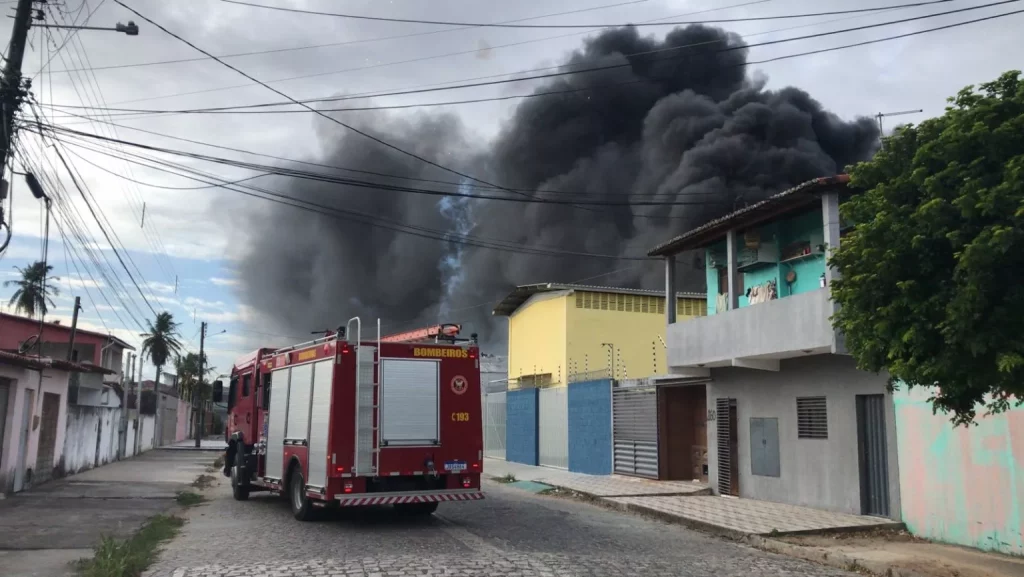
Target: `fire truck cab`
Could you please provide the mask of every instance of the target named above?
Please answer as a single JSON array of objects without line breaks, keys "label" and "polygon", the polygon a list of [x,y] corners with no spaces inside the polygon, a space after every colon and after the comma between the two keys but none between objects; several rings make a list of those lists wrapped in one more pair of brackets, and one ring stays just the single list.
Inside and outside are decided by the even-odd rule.
[{"label": "fire truck cab", "polygon": [[483,464],[482,415],[478,345],[475,339],[458,338],[459,325],[442,325],[382,338],[378,319],[376,340],[363,341],[361,320],[357,317],[321,338],[282,349],[261,348],[235,362],[226,392],[221,382],[214,383],[214,400],[220,402],[226,397],[228,409],[224,474],[230,477],[234,498],[245,501],[255,491],[271,491],[287,496],[296,519],[312,520],[315,509],[330,506],[392,505],[409,514],[432,514],[440,502],[483,499],[480,482]]}]

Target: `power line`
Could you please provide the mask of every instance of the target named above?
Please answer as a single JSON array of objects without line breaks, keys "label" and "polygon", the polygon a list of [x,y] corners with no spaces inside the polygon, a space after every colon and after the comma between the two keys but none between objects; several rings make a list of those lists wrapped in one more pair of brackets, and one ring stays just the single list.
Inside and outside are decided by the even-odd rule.
[{"label": "power line", "polygon": [[[335,102],[355,99],[388,97],[463,89],[537,80],[632,67],[632,62],[571,70],[560,70],[550,73],[436,87],[300,100],[285,96],[289,102],[279,102],[165,111],[140,109],[109,109],[115,111],[143,113],[204,113],[292,105],[302,106],[307,112],[312,112],[336,122],[333,118],[325,115],[330,109],[316,110],[306,104],[318,102]],[[812,39],[894,25],[1019,2],[1020,0],[1002,0],[996,2],[953,10],[849,28],[756,43],[735,45],[705,52],[683,54],[664,58],[665,61],[697,56],[708,57],[722,53]],[[1011,12],[947,25],[834,47],[797,53],[782,57],[739,63],[721,68],[739,67],[759,64],[857,47],[953,28],[1012,15],[1020,12]],[[625,55],[627,57],[641,56],[682,50],[688,48],[720,43],[720,39],[711,41],[658,49]],[[602,89],[611,86],[617,86],[647,82],[652,79],[637,79],[609,85],[547,91],[551,95]],[[532,97],[528,95],[476,99],[466,102],[456,101],[426,104],[432,106]],[[354,110],[367,110],[414,107],[419,105],[385,106],[365,107]],[[563,69],[563,65],[516,72],[516,74],[538,70]],[[254,81],[279,94],[284,94],[261,81]],[[54,105],[63,108],[75,108],[67,105]]]},{"label": "power line", "polygon": [[[116,102],[115,104],[123,104],[183,96],[202,94],[248,87],[252,84],[240,84],[164,95],[131,99]],[[409,61],[398,61],[325,72],[280,78],[266,81],[271,84],[336,74],[340,73],[405,63]],[[600,29],[588,30],[498,45],[489,47],[492,50],[541,42],[550,40],[583,35],[602,30]],[[649,22],[658,22],[671,18],[719,11],[759,4],[768,2],[773,0],[752,0],[747,2],[674,15],[650,20]],[[435,56],[439,58],[454,55],[458,53],[451,53]],[[807,26],[803,25],[796,28]]]},{"label": "power line", "polygon": [[[343,46],[440,34],[474,28],[472,25],[441,30],[434,30],[416,33],[371,38],[293,47],[242,52],[219,55],[219,58],[235,58],[248,56],[272,54],[332,47]],[[647,2],[650,0],[632,0],[623,2],[522,18],[507,21],[503,23],[511,23],[602,10]],[[196,57],[127,64],[114,65],[91,68],[94,71],[143,67],[170,64],[207,61],[207,57]],[[73,72],[79,69],[64,69],[50,72],[55,73]],[[748,4],[758,4],[771,0],[760,0]]]},{"label": "power line", "polygon": [[[383,139],[361,130],[323,113],[316,112],[316,110],[300,102],[284,92],[275,88],[238,68],[234,67],[203,49],[168,30],[153,20],[126,4],[121,0],[114,0],[119,4],[123,6],[139,17],[161,30],[165,33],[199,52],[217,60],[220,65],[233,71],[275,93],[290,100],[295,104],[314,112],[318,116],[324,118],[361,136],[370,139],[391,150],[447,172],[494,187],[502,188],[495,184],[455,169],[443,165],[412,152],[403,149]],[[513,191],[508,191],[518,195],[529,196]]]},{"label": "power line", "polygon": [[293,169],[278,168],[205,155],[158,147],[95,135],[52,125],[48,125],[49,129],[82,137],[129,145],[138,148],[202,160],[219,164],[267,172],[276,175],[336,184],[387,191],[445,197],[456,197],[524,203],[605,206],[668,206],[705,205],[709,203],[676,200],[666,201],[601,201],[574,199],[564,199],[541,198],[523,193],[516,197],[421,188],[362,180]]},{"label": "power line", "polygon": [[[242,186],[225,184],[223,188],[230,191],[346,221],[352,221],[367,225],[373,228],[382,228],[393,231],[452,244],[462,244],[511,252],[544,256],[569,257],[586,257],[621,260],[651,260],[643,256],[635,257],[561,250],[553,247],[549,248],[524,245],[497,239],[491,239],[424,227],[390,219],[377,214],[373,214],[335,207],[301,199],[250,185]],[[209,182],[223,179],[191,168],[155,160],[149,158],[148,161],[175,167],[180,171],[201,176],[183,176],[202,182]],[[154,168],[138,161],[130,161]]]},{"label": "power line", "polygon": [[936,0],[893,6],[810,13],[721,19],[678,21],[659,23],[610,23],[588,24],[531,24],[497,23],[478,23],[378,17],[308,10],[259,4],[240,0],[221,0],[222,2],[284,12],[333,17],[356,20],[414,24],[428,24],[435,25],[492,28],[564,29],[579,28],[668,26],[750,22],[791,19],[882,11],[894,8],[915,7],[951,2],[953,0]]}]

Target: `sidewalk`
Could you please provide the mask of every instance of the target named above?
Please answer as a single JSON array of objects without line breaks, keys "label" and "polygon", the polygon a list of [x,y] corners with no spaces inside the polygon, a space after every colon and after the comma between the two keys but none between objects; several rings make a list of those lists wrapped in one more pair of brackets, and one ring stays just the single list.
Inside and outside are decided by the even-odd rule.
[{"label": "sidewalk", "polygon": [[164,446],[160,449],[177,450],[184,450],[213,451],[226,451],[227,445],[223,439],[215,438],[201,439],[200,447],[195,447],[195,439],[188,439]]},{"label": "sidewalk", "polygon": [[125,538],[133,534],[152,516],[166,512],[175,507],[178,492],[189,489],[192,483],[214,460],[213,454],[156,449],[127,460],[119,461],[69,477],[49,482],[0,501],[0,574],[30,577],[63,577],[75,574],[70,563],[78,559],[91,556],[93,547],[105,536]]},{"label": "sidewalk", "polygon": [[914,538],[901,530],[903,525],[884,518],[843,514],[810,508],[756,500],[712,496],[709,486],[685,482],[655,481],[614,475],[594,476],[485,458],[484,474],[498,478],[513,474],[516,480],[566,489],[589,496],[613,507],[678,523],[703,531],[745,541],[756,547],[849,570],[865,570],[871,573],[896,577],[1019,577],[1024,574],[1024,559],[933,543]]}]

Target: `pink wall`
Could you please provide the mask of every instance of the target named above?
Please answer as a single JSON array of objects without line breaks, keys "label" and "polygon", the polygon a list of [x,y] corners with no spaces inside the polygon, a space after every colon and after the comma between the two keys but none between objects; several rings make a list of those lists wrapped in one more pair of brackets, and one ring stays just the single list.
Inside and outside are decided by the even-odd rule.
[{"label": "pink wall", "polygon": [[[22,433],[22,419],[27,388],[32,390],[32,403],[31,414],[41,418],[42,400],[39,394],[39,372],[12,365],[0,364],[0,376],[11,380],[12,384],[9,398],[4,440],[2,469],[0,467],[0,493],[4,493],[12,487]],[[58,417],[53,462],[48,465],[52,468],[58,465],[63,455],[67,417],[67,392],[69,373],[63,371],[45,370],[43,374],[42,393],[56,393],[61,396]],[[32,468],[34,478],[38,478],[37,465],[38,445],[41,428],[41,424],[30,432],[25,461],[26,469]]]},{"label": "pink wall", "polygon": [[1024,410],[1024,405],[1000,415],[983,417],[984,409],[979,409],[976,426],[953,428],[947,415],[933,414],[926,390],[915,389],[911,393],[901,389],[894,394],[896,413],[903,520],[911,531],[918,536],[945,542],[1024,556]]},{"label": "pink wall", "polygon": [[181,441],[188,438],[189,428],[189,422],[191,418],[191,404],[181,399],[177,399],[177,421],[176,426],[175,441]]},{"label": "pink wall", "polygon": [[[0,350],[17,350],[21,343],[31,336],[39,334],[39,321],[8,314],[0,314]],[[76,334],[76,343],[85,344],[91,344],[95,346],[94,359],[78,359],[82,362],[88,361],[97,366],[101,366],[101,349],[107,342],[107,338],[87,331],[78,330]],[[44,342],[67,343],[70,338],[70,327],[62,326],[45,323],[43,338]]]}]

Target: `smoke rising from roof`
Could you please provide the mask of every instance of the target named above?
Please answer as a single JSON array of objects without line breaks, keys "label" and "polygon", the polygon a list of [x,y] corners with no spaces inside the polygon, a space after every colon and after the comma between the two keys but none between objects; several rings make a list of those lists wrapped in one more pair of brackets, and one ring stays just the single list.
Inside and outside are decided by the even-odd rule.
[{"label": "smoke rising from roof", "polygon": [[[455,116],[422,112],[410,115],[366,114],[358,126],[390,142],[452,168],[514,189],[579,191],[603,199],[687,200],[696,204],[640,207],[575,206],[461,199],[438,202],[437,197],[281,179],[272,186],[298,198],[364,212],[417,226],[567,251],[638,256],[668,237],[812,178],[838,173],[846,165],[869,156],[877,144],[877,128],[868,117],[845,123],[800,89],[767,90],[747,75],[742,38],[711,26],[677,28],[662,39],[640,36],[635,28],[611,29],[587,41],[565,61],[569,69],[628,63],[627,67],[558,77],[535,88],[539,91],[593,89],[523,100],[492,143],[476,144]],[[435,322],[463,322],[487,343],[504,342],[504,329],[492,330],[490,308],[515,285],[551,281],[654,288],[663,285],[662,268],[657,262],[529,255],[447,243],[282,207],[262,204],[246,206],[252,217],[232,222],[246,222],[240,276],[242,302],[258,310],[277,330],[296,334],[336,326],[352,315],[381,319],[386,333]],[[322,163],[419,178],[454,180],[452,175],[351,134],[331,130]],[[680,290],[703,290],[704,274],[682,266]]]}]

